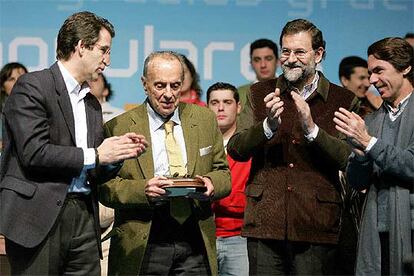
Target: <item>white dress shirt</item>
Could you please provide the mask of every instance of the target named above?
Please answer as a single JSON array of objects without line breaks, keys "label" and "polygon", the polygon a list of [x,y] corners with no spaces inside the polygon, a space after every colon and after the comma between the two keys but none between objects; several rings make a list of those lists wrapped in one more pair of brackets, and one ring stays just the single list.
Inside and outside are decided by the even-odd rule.
[{"label": "white dress shirt", "polygon": [[[150,132],[151,138],[152,152],[154,165],[154,176],[170,176],[168,158],[165,145],[165,136],[166,136],[164,127],[165,119],[155,112],[148,102],[146,102],[149,121]],[[178,109],[176,109],[173,115],[170,119],[175,123],[173,131],[175,140],[180,145],[183,161],[186,169],[188,168],[187,163],[187,158],[186,149],[182,126],[180,121]]]},{"label": "white dress shirt", "polygon": [[84,99],[86,95],[90,90],[89,86],[84,84],[82,87],[63,65],[59,60],[58,65],[63,77],[70,99],[74,118],[76,146],[83,149],[84,155],[84,167],[80,175],[73,179],[69,188],[69,192],[90,193],[91,190],[86,180],[87,176],[87,169],[95,168],[95,149],[87,147],[87,125]]}]

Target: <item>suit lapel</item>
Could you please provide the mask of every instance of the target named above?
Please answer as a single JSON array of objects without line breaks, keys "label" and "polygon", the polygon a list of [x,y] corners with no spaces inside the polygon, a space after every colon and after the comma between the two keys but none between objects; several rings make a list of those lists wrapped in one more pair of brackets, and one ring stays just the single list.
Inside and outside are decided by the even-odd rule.
[{"label": "suit lapel", "polygon": [[67,126],[71,135],[72,141],[76,146],[75,129],[73,111],[67,89],[57,63],[54,63],[51,68],[51,71],[55,81],[56,87],[56,91],[58,95],[58,103],[61,110]]},{"label": "suit lapel", "polygon": [[141,169],[145,178],[149,179],[154,177],[154,166],[152,153],[151,138],[149,126],[149,122],[145,103],[141,105],[132,111],[131,112],[131,123],[129,127],[129,131],[141,134],[145,136],[149,144],[146,150],[146,152],[138,157],[137,160],[138,165]]},{"label": "suit lapel", "polygon": [[407,106],[406,106],[404,111],[403,112],[400,116],[402,116],[401,120],[401,124],[398,132],[398,136],[397,140],[399,145],[401,145],[405,148],[406,147],[408,147],[414,136],[414,123],[413,125],[414,119],[414,94],[413,92],[408,100]]},{"label": "suit lapel", "polygon": [[187,175],[194,176],[195,165],[198,155],[199,148],[199,144],[198,125],[196,121],[193,117],[194,115],[191,105],[181,104],[179,106],[180,121],[181,121],[184,138],[186,147],[187,157]]},{"label": "suit lapel", "polygon": [[85,110],[87,122],[87,144],[89,148],[91,148],[95,147],[95,129],[98,127],[103,125],[102,121],[100,121],[98,116],[99,112],[98,113],[99,107],[95,105],[99,104],[99,103],[96,99],[92,98],[95,97],[89,93],[87,93],[84,99],[85,106]]}]

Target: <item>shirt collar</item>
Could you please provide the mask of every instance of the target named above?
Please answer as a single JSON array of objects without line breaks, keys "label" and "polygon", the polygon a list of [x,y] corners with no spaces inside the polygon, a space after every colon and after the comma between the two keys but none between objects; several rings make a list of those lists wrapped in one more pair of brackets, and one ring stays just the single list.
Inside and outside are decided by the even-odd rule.
[{"label": "shirt collar", "polygon": [[317,70],[315,73],[315,75],[311,83],[307,85],[305,85],[303,89],[302,94],[306,95],[309,94],[309,95],[313,93],[317,88],[319,79],[319,75]]},{"label": "shirt collar", "polygon": [[[150,125],[150,129],[151,131],[155,131],[162,127],[166,121],[166,119],[160,116],[152,107],[149,103],[148,99],[147,98],[146,103],[147,110],[149,117]],[[178,108],[176,108],[173,114],[169,120],[172,120],[176,125],[180,125],[181,123],[179,116]]]},{"label": "shirt collar", "polygon": [[404,98],[397,106],[396,108],[392,107],[388,102],[384,101],[384,104],[388,112],[392,114],[393,116],[397,116],[402,113],[408,103],[408,100],[412,94],[412,92]]},{"label": "shirt collar", "polygon": [[287,89],[289,93],[291,91],[295,91],[299,94],[305,99],[306,99],[316,91],[319,92],[318,89],[319,82],[321,73],[317,70],[313,79],[311,83],[306,85],[305,86],[302,91],[300,91],[295,87],[291,86],[291,85],[284,77],[278,79],[282,82],[276,86],[280,87],[282,90]]},{"label": "shirt collar", "polygon": [[89,86],[87,82],[83,82],[82,87],[76,80],[64,66],[60,61],[57,61],[58,65],[65,83],[67,90],[69,94],[74,94],[82,98],[87,94],[90,90]]}]

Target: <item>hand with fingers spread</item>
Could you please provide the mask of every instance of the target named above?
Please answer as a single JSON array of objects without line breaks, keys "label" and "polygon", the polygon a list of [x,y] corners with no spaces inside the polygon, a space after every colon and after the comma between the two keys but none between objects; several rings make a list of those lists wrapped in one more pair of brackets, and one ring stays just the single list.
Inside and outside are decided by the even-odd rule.
[{"label": "hand with fingers spread", "polygon": [[135,158],[144,153],[148,143],[143,135],[141,135],[134,133],[127,133],[121,136],[115,136],[105,139],[97,149],[99,157],[99,164],[106,165],[122,161],[128,159]]},{"label": "hand with fingers spread", "polygon": [[272,92],[265,96],[264,100],[266,108],[267,118],[267,123],[269,127],[272,131],[276,131],[277,127],[281,124],[281,120],[280,116],[284,109],[283,104],[284,106],[284,102],[281,100],[280,95],[280,89],[276,88],[274,92]]},{"label": "hand with fingers spread", "polygon": [[300,122],[301,120],[303,131],[304,129],[305,134],[310,134],[314,130],[315,126],[310,110],[310,108],[308,104],[302,96],[297,93],[293,91],[290,91],[291,95],[296,107],[296,108],[298,112]]},{"label": "hand with fingers spread", "polygon": [[355,152],[360,155],[364,155],[361,151],[365,150],[369,143],[372,137],[368,134],[367,128],[364,121],[360,116],[353,112],[351,112],[343,108],[339,108],[339,110],[334,113],[335,117],[333,120],[336,124],[335,128],[346,136],[348,141],[353,148],[355,148]]}]

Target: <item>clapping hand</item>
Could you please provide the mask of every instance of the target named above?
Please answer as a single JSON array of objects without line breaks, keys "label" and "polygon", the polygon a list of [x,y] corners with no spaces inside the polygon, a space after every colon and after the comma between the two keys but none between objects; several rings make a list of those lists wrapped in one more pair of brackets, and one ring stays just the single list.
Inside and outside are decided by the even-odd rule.
[{"label": "clapping hand", "polygon": [[121,136],[115,136],[105,139],[99,147],[97,148],[99,157],[99,163],[102,165],[106,165],[115,163],[120,162],[127,159],[135,158],[144,153],[148,143],[143,135],[138,134],[134,133],[127,133]]},{"label": "clapping hand", "polygon": [[274,92],[272,92],[265,96],[264,100],[266,108],[267,118],[267,123],[271,130],[275,131],[281,123],[281,119],[280,116],[284,109],[283,104],[284,106],[284,102],[281,100],[280,95],[280,89],[276,88]]}]

